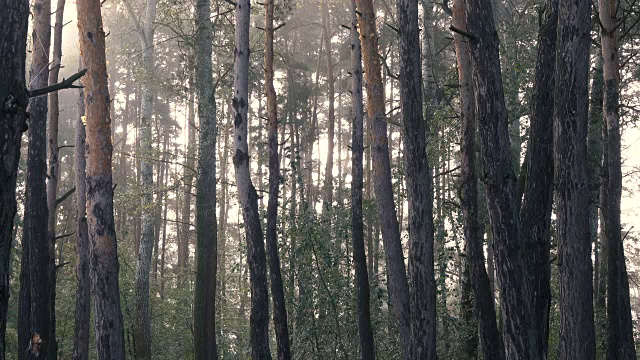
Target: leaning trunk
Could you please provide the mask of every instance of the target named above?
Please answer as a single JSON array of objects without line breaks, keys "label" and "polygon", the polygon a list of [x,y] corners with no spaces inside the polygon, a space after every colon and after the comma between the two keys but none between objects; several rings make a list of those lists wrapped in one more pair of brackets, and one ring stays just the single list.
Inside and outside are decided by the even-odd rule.
[{"label": "leaning trunk", "polygon": [[476,115],[478,122],[482,164],[485,174],[489,216],[491,221],[501,303],[501,310],[504,314],[503,335],[506,359],[533,359],[527,336],[527,320],[523,305],[525,297],[522,276],[523,272],[519,254],[519,244],[520,227],[517,211],[515,189],[516,182],[512,164],[512,159],[499,55],[499,41],[493,18],[491,0],[481,0],[466,2],[469,45],[475,93]]},{"label": "leaning trunk", "polygon": [[289,340],[288,325],[280,263],[277,239],[277,218],[280,171],[278,152],[278,125],[276,95],[273,83],[274,79],[274,66],[273,62],[274,54],[273,48],[274,34],[274,0],[267,0],[265,15],[265,50],[264,54],[265,68],[265,82],[267,102],[268,127],[269,167],[269,196],[267,212],[267,222],[266,241],[269,263],[269,268],[272,300],[273,304],[273,318],[277,342],[277,352],[279,360],[291,359],[291,354]]},{"label": "leaning trunk", "polygon": [[372,0],[357,0],[358,9],[361,14],[359,18],[360,37],[362,45],[367,94],[367,109],[371,127],[370,143],[374,173],[374,188],[385,250],[390,292],[394,311],[398,322],[404,358],[409,360],[410,338],[409,289],[406,273],[402,246],[393,195],[387,129],[384,104],[384,88],[381,76],[381,67],[378,49],[378,39],[375,14]]},{"label": "leaning trunk", "polygon": [[545,17],[540,29],[538,40],[538,49],[530,130],[530,138],[527,151],[530,157],[526,168],[527,178],[524,190],[524,199],[521,207],[520,218],[522,226],[521,239],[523,249],[524,279],[526,299],[525,304],[529,321],[529,338],[532,343],[530,348],[535,359],[548,359],[549,315],[551,300],[550,277],[550,235],[553,192],[553,108],[548,105],[553,103],[553,91],[555,83],[555,75],[554,71],[556,56],[556,33],[558,17],[558,0],[548,0]]},{"label": "leaning trunk", "polygon": [[[476,127],[475,102],[473,97],[471,61],[469,51],[468,39],[457,33],[454,36],[458,66],[458,73],[460,88],[461,110],[461,191],[460,200],[463,216],[463,227],[465,242],[466,256],[465,260],[469,269],[469,280],[472,287],[475,311],[478,322],[479,333],[482,353],[485,359],[503,359],[503,353],[496,320],[493,292],[484,263],[483,234],[478,215],[478,179],[476,167]],[[465,0],[455,0],[453,6],[453,18],[454,26],[466,32]]]},{"label": "leaning trunk", "polygon": [[256,190],[251,181],[250,168],[250,159],[248,151],[248,99],[249,45],[250,0],[239,0],[236,5],[235,45],[234,92],[233,102],[234,118],[234,141],[235,153],[233,159],[235,170],[239,204],[242,210],[246,235],[247,249],[247,260],[250,272],[251,294],[250,336],[252,359],[271,359],[271,354],[269,349],[268,316],[268,297],[265,254],[263,234],[258,209],[258,196]]},{"label": "leaning trunk", "polygon": [[434,235],[431,172],[426,152],[426,125],[423,118],[422,103],[422,70],[421,66],[418,21],[418,0],[397,0],[400,62],[400,94],[404,131],[404,151],[409,217],[409,275],[411,286],[410,292],[411,326],[411,359],[436,359],[436,286],[434,276]]}]

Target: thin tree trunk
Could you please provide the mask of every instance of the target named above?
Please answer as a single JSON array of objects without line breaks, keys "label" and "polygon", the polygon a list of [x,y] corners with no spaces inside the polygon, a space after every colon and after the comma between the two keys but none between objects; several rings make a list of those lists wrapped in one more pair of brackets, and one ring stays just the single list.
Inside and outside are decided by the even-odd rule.
[{"label": "thin tree trunk", "polygon": [[86,213],[86,168],[85,145],[86,131],[83,119],[85,115],[84,90],[79,89],[78,114],[76,121],[74,156],[74,164],[76,193],[76,217],[77,223],[76,228],[77,254],[76,273],[77,283],[75,307],[75,318],[73,352],[72,360],[88,360],[89,356],[90,328],[90,282],[89,269],[90,265],[88,229]]},{"label": "thin tree trunk", "polygon": [[422,71],[420,59],[420,48],[418,22],[418,0],[396,0],[398,18],[400,66],[400,93],[404,132],[404,151],[409,217],[409,272],[410,282],[411,344],[410,357],[416,359],[436,359],[436,286],[434,276],[434,232],[432,198],[431,170],[426,153],[426,136],[425,129],[429,124],[425,124],[422,107]]},{"label": "thin tree trunk", "polygon": [[[601,52],[596,52],[596,63],[593,69],[590,98],[589,111],[589,125],[587,142],[588,164],[587,171],[589,179],[589,214],[590,242],[593,243],[595,256],[594,263],[594,296],[596,323],[606,323],[597,320],[599,316],[604,315],[605,308],[604,293],[599,292],[600,286],[605,284],[602,270],[607,266],[601,266],[604,260],[602,251],[604,243],[598,238],[600,188],[602,184],[603,137],[603,60]],[[600,305],[600,299],[602,299],[601,306]]]},{"label": "thin tree trunk", "polygon": [[482,166],[484,170],[489,214],[493,230],[495,252],[502,311],[505,315],[503,330],[505,353],[506,359],[533,359],[528,337],[526,312],[523,306],[525,297],[522,281],[523,270],[519,254],[520,225],[517,212],[515,188],[516,184],[512,163],[512,155],[509,142],[508,121],[505,104],[499,56],[499,41],[493,18],[491,0],[466,1],[467,19],[467,29],[473,38],[469,43],[475,93],[476,115],[478,120]]},{"label": "thin tree trunk", "polygon": [[333,165],[334,149],[335,127],[335,90],[334,86],[335,82],[333,72],[333,65],[331,45],[330,24],[328,5],[327,0],[323,0],[321,5],[323,34],[325,55],[327,66],[328,98],[328,130],[327,157],[325,170],[323,204],[323,210],[331,207],[333,203]]},{"label": "thin tree trunk", "polygon": [[[153,265],[153,275],[154,281],[157,281],[160,244],[160,237],[161,227],[166,228],[166,215],[163,216],[163,213],[166,213],[167,202],[166,195],[168,191],[167,189],[168,167],[168,154],[167,150],[168,140],[168,136],[163,133],[162,157],[157,169],[158,185],[156,197],[155,206],[157,208],[156,223],[154,234]],[[163,230],[163,237],[167,237],[166,236]]]},{"label": "thin tree trunk", "polygon": [[[5,339],[10,288],[9,281],[10,277],[12,240],[14,236],[14,220],[17,209],[16,192],[16,185],[22,134],[27,128],[27,115],[26,110],[28,102],[25,79],[26,45],[28,28],[29,10],[29,1],[0,0],[0,36],[0,75],[0,81],[3,85],[0,89],[0,103],[4,104],[0,109],[0,133],[4,134],[0,139],[0,157],[2,166],[0,166],[0,359],[5,359],[6,347]],[[22,304],[25,299],[23,277],[27,271],[22,271],[20,275],[21,283],[19,306],[18,335],[19,354],[24,352],[19,350],[25,348],[20,340],[29,337],[22,336],[22,330],[29,328],[24,317]],[[22,266],[28,263],[25,243],[23,239],[22,250]]]},{"label": "thin tree trunk", "polygon": [[[475,104],[472,83],[472,72],[468,40],[459,34],[454,33],[454,37],[458,66],[458,74],[460,87],[461,111],[461,152],[462,156],[461,165],[461,190],[460,199],[463,217],[463,228],[465,240],[465,260],[469,269],[469,279],[473,292],[473,298],[476,316],[478,321],[481,349],[484,359],[493,359],[498,360],[504,357],[495,315],[495,307],[490,279],[485,268],[483,241],[483,231],[479,222],[478,213],[478,177],[476,167],[476,121]],[[465,0],[454,0],[453,7],[453,23],[457,28],[466,31]]]},{"label": "thin tree trunk", "polygon": [[250,0],[239,0],[236,5],[235,47],[234,90],[233,102],[234,116],[234,143],[235,153],[233,158],[236,176],[236,183],[240,208],[242,209],[246,234],[247,250],[247,260],[250,272],[251,294],[250,337],[252,358],[270,360],[268,325],[268,298],[265,251],[263,235],[258,210],[258,197],[250,175],[250,159],[248,151],[248,86],[249,50]]},{"label": "thin tree trunk", "polygon": [[94,305],[95,340],[98,360],[115,359],[124,359],[124,344],[123,321],[120,303],[120,292],[118,282],[119,269],[113,211],[112,148],[110,133],[109,108],[110,97],[108,91],[105,52],[105,34],[103,28],[100,4],[100,0],[79,0],[77,4],[78,26],[80,37],[80,48],[84,66],[88,69],[87,76],[82,80],[85,88],[87,165],[86,172],[87,198],[87,219],[90,244],[90,272]]},{"label": "thin tree trunk", "polygon": [[215,316],[217,261],[216,181],[216,114],[215,91],[213,86],[212,65],[212,48],[213,26],[210,19],[211,9],[211,0],[198,0],[195,5],[195,23],[199,30],[196,34],[195,45],[195,84],[198,100],[198,113],[200,134],[198,144],[198,165],[196,183],[196,278],[194,302],[194,347],[196,359],[213,360],[218,358],[216,341]]},{"label": "thin tree trunk", "polygon": [[369,118],[372,123],[370,138],[371,142],[373,166],[375,175],[374,187],[385,249],[390,291],[393,301],[393,307],[398,322],[404,358],[409,360],[410,338],[411,330],[409,308],[409,292],[402,247],[392,188],[389,150],[385,115],[383,87],[381,76],[381,69],[378,51],[378,36],[376,32],[375,12],[373,6],[372,0],[357,0],[358,9],[362,15],[358,18],[362,45],[367,93],[367,106]]},{"label": "thin tree trunk", "polygon": [[140,244],[136,262],[135,289],[135,317],[133,325],[133,332],[135,355],[137,359],[148,360],[152,359],[151,346],[151,320],[149,300],[149,275],[151,267],[154,241],[155,209],[153,205],[153,164],[151,158],[153,153],[151,124],[155,97],[153,80],[154,64],[154,23],[156,15],[156,0],[147,0],[146,5],[146,18],[143,26],[136,18],[129,6],[128,9],[132,23],[136,26],[142,49],[143,87],[140,124],[141,174],[141,187],[143,193],[141,197],[141,231]]},{"label": "thin tree trunk", "polygon": [[194,87],[193,76],[192,74],[189,81],[188,118],[188,138],[186,158],[186,165],[184,168],[184,199],[182,211],[182,232],[181,241],[178,245],[178,273],[184,275],[187,266],[189,255],[190,231],[191,197],[195,165],[196,147],[195,119],[194,102]]},{"label": "thin tree trunk", "polygon": [[550,273],[550,237],[553,193],[553,109],[550,105],[554,100],[553,91],[555,84],[554,70],[556,58],[556,33],[558,21],[558,0],[547,0],[543,23],[541,25],[538,38],[538,50],[535,74],[533,102],[530,124],[530,138],[527,150],[530,158],[526,167],[527,179],[524,189],[524,197],[520,212],[520,219],[522,226],[521,239],[522,247],[525,291],[529,338],[533,343],[530,348],[534,358],[544,360],[548,358],[549,314],[551,304]]},{"label": "thin tree trunk", "polygon": [[607,284],[607,360],[627,360],[636,359],[636,352],[634,344],[633,325],[629,294],[629,283],[625,260],[624,247],[621,231],[620,206],[622,187],[621,156],[621,133],[619,109],[620,88],[618,31],[618,18],[617,14],[620,4],[619,0],[598,0],[600,17],[602,53],[604,61],[603,69],[604,83],[603,111],[606,130],[607,174],[605,191],[606,205],[603,209],[604,219],[604,228],[608,251],[607,265],[608,269]]},{"label": "thin tree trunk", "polygon": [[588,115],[588,85],[591,1],[586,0],[569,0],[560,2],[559,9],[554,121],[555,174],[558,257],[560,300],[560,333],[559,358],[589,360],[595,358],[595,340],[593,310],[593,294],[591,248],[589,236],[588,189],[586,169],[586,146]]},{"label": "thin tree trunk", "polygon": [[[26,183],[24,229],[23,242],[28,247],[29,259],[29,272],[28,285],[30,289],[30,303],[29,348],[25,350],[27,359],[34,359],[40,356],[47,359],[50,355],[51,333],[50,327],[52,314],[51,293],[51,272],[53,263],[50,239],[47,228],[41,224],[48,219],[46,184],[46,158],[47,96],[31,98],[29,105],[30,115],[28,137],[27,178]],[[33,9],[34,16],[32,42],[39,45],[33,47],[33,55],[30,73],[31,90],[48,86],[51,17],[50,0],[39,0],[34,2]]]},{"label": "thin tree trunk", "polygon": [[278,250],[277,227],[277,219],[280,172],[280,164],[278,154],[278,120],[276,94],[273,83],[274,79],[273,49],[274,35],[274,0],[267,0],[265,15],[265,49],[264,53],[265,71],[265,89],[267,100],[268,128],[269,166],[269,196],[267,212],[267,224],[266,239],[273,310],[274,325],[276,334],[278,360],[291,359],[291,354],[289,340],[288,324]]},{"label": "thin tree trunk", "polygon": [[375,347],[370,314],[370,295],[368,275],[364,244],[362,205],[363,185],[363,157],[364,117],[362,85],[362,75],[361,47],[357,25],[356,0],[351,0],[351,39],[352,101],[352,171],[351,196],[353,260],[355,269],[356,285],[356,302],[358,321],[358,327],[361,355],[362,360],[375,360]]},{"label": "thin tree trunk", "polygon": [[[58,185],[60,173],[58,138],[59,109],[58,91],[49,94],[48,105],[48,126],[47,130],[48,140],[48,180],[46,185],[48,214],[47,229],[49,235],[51,264],[51,288],[50,301],[51,307],[50,340],[50,359],[57,359],[56,320],[55,304],[56,296],[56,266],[55,262],[56,230],[56,222],[57,218],[56,205]],[[63,17],[65,4],[65,0],[58,0],[56,6],[55,15],[55,22],[53,38],[53,59],[51,63],[51,69],[49,73],[49,84],[54,84],[58,82],[59,71],[61,66],[62,48],[62,39]]]}]

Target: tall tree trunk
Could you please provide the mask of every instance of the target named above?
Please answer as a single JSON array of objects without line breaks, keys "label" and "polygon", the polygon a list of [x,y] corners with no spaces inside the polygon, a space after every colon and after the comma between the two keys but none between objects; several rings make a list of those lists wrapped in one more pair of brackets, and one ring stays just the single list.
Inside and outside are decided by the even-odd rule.
[{"label": "tall tree trunk", "polygon": [[[224,140],[224,146],[223,153],[220,159],[221,165],[220,178],[220,183],[222,187],[221,191],[219,228],[218,243],[219,247],[218,256],[218,279],[217,290],[219,299],[216,310],[218,314],[218,322],[221,323],[226,314],[225,312],[227,296],[226,291],[227,276],[226,271],[226,249],[227,243],[229,202],[228,185],[228,176],[229,134],[231,121],[227,120],[227,122],[222,133]],[[229,120],[231,118],[230,111],[227,115]]]},{"label": "tall tree trunk", "polygon": [[361,14],[359,21],[360,35],[362,44],[367,93],[367,108],[371,126],[370,142],[375,179],[374,186],[385,251],[390,290],[394,309],[398,323],[404,358],[409,360],[410,338],[409,289],[406,273],[402,247],[393,195],[391,176],[390,161],[384,103],[384,89],[381,77],[381,68],[378,50],[378,36],[376,32],[376,20],[372,0],[357,0],[358,9]]},{"label": "tall tree trunk", "polygon": [[184,199],[182,211],[182,230],[181,243],[178,244],[178,273],[184,275],[187,265],[189,254],[190,232],[191,196],[193,182],[193,178],[195,166],[196,146],[195,119],[194,103],[193,74],[189,81],[188,118],[188,138],[186,158],[186,165],[184,168]]},{"label": "tall tree trunk", "polygon": [[265,71],[265,89],[267,100],[268,128],[269,166],[269,196],[267,212],[267,224],[266,239],[273,310],[274,325],[276,334],[278,360],[291,359],[291,354],[289,340],[288,323],[278,249],[277,228],[277,217],[280,176],[280,166],[278,154],[278,120],[276,94],[273,83],[274,79],[274,66],[273,62],[274,54],[273,48],[274,36],[274,0],[267,0],[265,15],[265,49],[264,53]]},{"label": "tall tree trunk", "polygon": [[410,357],[416,359],[436,359],[436,285],[434,275],[434,232],[432,198],[431,170],[426,153],[426,134],[425,129],[430,124],[425,124],[422,107],[422,74],[418,22],[418,0],[396,0],[399,32],[400,75],[400,94],[404,133],[404,151],[409,217],[409,274],[410,282],[411,344]]},{"label": "tall tree trunk", "polygon": [[331,207],[333,203],[333,165],[334,149],[335,127],[335,94],[332,53],[331,44],[330,21],[327,0],[323,0],[321,5],[323,34],[325,55],[327,66],[328,98],[328,130],[327,157],[325,170],[323,204],[323,210]]},{"label": "tall tree trunk", "polygon": [[[168,137],[166,134],[162,134],[163,139],[163,143],[161,152],[162,156],[157,167],[157,175],[158,183],[155,206],[157,212],[154,236],[153,261],[153,275],[154,281],[157,281],[160,244],[160,238],[161,228],[165,223],[165,230],[166,228],[166,215],[163,217],[163,209],[166,209],[167,205],[167,193],[168,163],[168,151],[167,153]],[[165,129],[157,131],[164,133]],[[164,231],[163,232],[163,236],[165,236]]]},{"label": "tall tree trunk", "polygon": [[476,112],[479,128],[480,147],[485,178],[489,216],[491,220],[502,311],[505,315],[503,330],[505,353],[506,359],[533,359],[527,335],[527,319],[523,304],[525,299],[524,288],[522,281],[523,270],[519,255],[519,244],[520,226],[517,211],[515,189],[516,182],[512,164],[512,156],[509,140],[508,123],[500,65],[498,36],[493,19],[491,0],[466,1],[467,19],[467,29],[471,36],[469,46],[475,95]]},{"label": "tall tree trunk", "polygon": [[544,17],[538,36],[538,50],[535,74],[533,102],[530,124],[530,138],[527,151],[530,157],[526,170],[527,178],[524,190],[524,199],[520,210],[522,255],[522,261],[524,265],[525,304],[529,323],[529,338],[533,343],[530,349],[535,359],[547,360],[548,352],[549,324],[549,314],[551,302],[550,275],[550,261],[549,257],[550,245],[551,216],[553,196],[553,109],[549,104],[554,102],[553,92],[555,81],[554,69],[556,58],[556,33],[558,21],[558,0],[547,0]]},{"label": "tall tree trunk", "polygon": [[216,181],[216,114],[215,91],[213,84],[212,67],[212,48],[213,26],[210,19],[211,15],[211,0],[197,0],[195,7],[195,23],[199,30],[196,34],[195,45],[195,83],[198,100],[198,113],[200,134],[198,145],[198,165],[196,183],[196,278],[194,302],[194,346],[196,359],[218,359],[216,342],[215,315],[217,261]]},{"label": "tall tree trunk", "polygon": [[588,86],[591,2],[587,0],[565,0],[560,2],[559,8],[554,121],[555,183],[557,202],[556,206],[560,300],[560,334],[559,359],[580,359],[587,360],[595,358],[595,340],[593,310],[593,294],[591,248],[589,236],[588,189],[586,169],[586,146],[588,115]]},{"label": "tall tree trunk", "polygon": [[133,325],[133,332],[135,355],[137,359],[148,360],[152,359],[151,350],[151,320],[149,300],[149,275],[151,267],[153,246],[154,242],[155,208],[153,204],[153,164],[151,159],[153,155],[151,124],[155,97],[153,80],[154,64],[154,30],[156,14],[156,0],[147,0],[146,5],[145,21],[143,25],[136,19],[127,1],[124,1],[132,21],[138,32],[142,49],[143,90],[141,108],[140,128],[141,170],[141,186],[143,193],[141,197],[141,229],[140,244],[136,262],[135,289],[135,319]]},{"label": "tall tree trunk", "polygon": [[118,278],[119,269],[113,211],[112,148],[110,133],[109,106],[110,97],[108,91],[105,52],[105,34],[103,28],[100,4],[100,0],[79,0],[77,4],[78,26],[80,38],[80,48],[84,66],[89,70],[83,80],[85,91],[86,119],[86,142],[87,164],[86,172],[87,198],[87,219],[90,244],[90,272],[94,305],[95,340],[98,360],[115,359],[124,359],[124,337]]},{"label": "tall tree trunk", "polygon": [[[29,11],[29,4],[27,0],[0,0],[0,35],[0,73],[0,81],[3,85],[0,89],[0,104],[0,133],[5,134],[0,137],[0,156],[2,166],[0,166],[0,360],[5,358],[6,348],[5,340],[8,306],[10,291],[10,271],[14,218],[17,210],[16,191],[16,184],[22,134],[27,128],[27,116],[26,109],[28,102],[25,79],[26,46]],[[24,313],[19,312],[18,326],[19,341],[22,338],[21,331],[25,324]],[[22,274],[21,281],[20,304],[24,301]],[[25,264],[26,247],[23,239],[23,267]],[[18,309],[23,310],[21,304]],[[24,353],[19,349],[18,353]]]},{"label": "tall tree trunk", "polygon": [[[48,140],[48,180],[46,184],[48,214],[47,229],[49,237],[49,241],[51,262],[51,285],[50,302],[51,310],[50,337],[50,359],[57,359],[56,320],[55,304],[56,294],[56,266],[55,262],[56,232],[56,205],[58,185],[60,173],[58,138],[59,109],[58,91],[49,94],[48,105],[48,126],[47,130]],[[61,66],[62,46],[63,17],[65,5],[65,0],[58,0],[55,12],[55,22],[53,38],[53,59],[51,63],[51,69],[49,73],[49,84],[54,84],[58,82],[58,77]]]},{"label": "tall tree trunk", "polygon": [[86,168],[85,145],[86,131],[83,119],[85,113],[84,90],[79,89],[78,114],[76,121],[74,156],[74,163],[76,194],[76,223],[77,255],[76,271],[77,283],[75,309],[75,318],[73,352],[72,360],[88,360],[89,356],[90,330],[90,317],[91,313],[90,304],[90,282],[89,269],[90,265],[88,229],[86,213]]},{"label": "tall tree trunk", "polygon": [[[604,259],[602,259],[604,242],[598,239],[599,224],[598,220],[599,212],[600,187],[602,182],[603,138],[603,60],[601,52],[596,52],[596,61],[595,66],[592,70],[592,76],[589,109],[589,125],[587,141],[588,162],[587,169],[589,180],[589,215],[590,241],[594,246],[595,257],[594,262],[594,295],[596,324],[599,316],[604,314],[605,309],[604,292],[601,295],[599,291],[601,284],[605,286],[603,270],[606,266],[602,267]],[[600,298],[602,301],[600,305]]]},{"label": "tall tree trunk", "polygon": [[[24,349],[27,359],[40,357],[49,358],[52,308],[51,299],[51,272],[53,263],[50,238],[46,227],[41,225],[48,219],[46,184],[46,133],[48,106],[46,96],[31,98],[29,106],[30,116],[28,136],[27,179],[26,184],[24,229],[23,242],[28,247],[29,259],[29,272],[28,285],[30,289],[30,304],[29,349]],[[33,55],[30,73],[31,90],[48,86],[50,40],[51,30],[51,9],[50,0],[36,0],[33,6],[33,43],[38,45],[33,47]]]},{"label": "tall tree trunk", "polygon": [[[483,230],[480,224],[478,214],[478,177],[476,167],[476,119],[474,95],[472,85],[472,72],[468,40],[455,32],[454,37],[458,66],[458,74],[460,87],[461,113],[461,192],[460,199],[463,217],[463,227],[465,242],[466,261],[469,269],[469,280],[472,288],[475,313],[478,320],[478,325],[482,354],[485,359],[494,359],[499,360],[503,358],[503,350],[497,325],[491,284],[485,267],[483,241]],[[454,0],[453,7],[453,24],[459,29],[466,31],[465,0]]]},{"label": "tall tree trunk", "polygon": [[238,0],[236,6],[234,87],[233,107],[234,111],[234,143],[235,153],[233,158],[239,203],[243,213],[247,247],[247,260],[250,272],[251,294],[250,336],[252,359],[271,359],[271,354],[269,349],[268,318],[268,297],[265,254],[263,234],[258,211],[258,197],[250,175],[250,159],[248,151],[248,90],[250,0]]},{"label": "tall tree trunk", "polygon": [[353,260],[355,269],[356,285],[356,308],[358,319],[358,327],[361,355],[362,360],[375,360],[375,347],[370,314],[370,295],[367,265],[364,247],[363,217],[362,213],[363,181],[363,157],[364,117],[362,83],[362,73],[361,46],[357,26],[356,0],[351,0],[351,39],[352,101],[352,163],[351,204],[352,222],[351,226],[352,232]]},{"label": "tall tree trunk", "polygon": [[621,231],[620,206],[622,187],[621,156],[621,132],[619,115],[620,79],[619,69],[618,18],[617,13],[620,6],[619,0],[598,0],[601,29],[601,41],[603,60],[604,90],[603,111],[606,130],[607,174],[605,191],[606,203],[603,209],[604,221],[604,229],[608,250],[607,265],[608,269],[607,280],[607,360],[625,360],[636,359],[629,293],[629,284],[624,253],[624,246]]}]

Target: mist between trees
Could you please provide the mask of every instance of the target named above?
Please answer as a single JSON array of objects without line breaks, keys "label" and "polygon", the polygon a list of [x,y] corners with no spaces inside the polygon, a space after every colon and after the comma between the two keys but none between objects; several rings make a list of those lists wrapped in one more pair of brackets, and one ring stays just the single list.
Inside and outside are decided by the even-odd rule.
[{"label": "mist between trees", "polygon": [[640,174],[640,62],[640,5],[634,0],[395,0],[180,0],[0,0],[0,359],[428,359],[539,360],[636,359],[636,342],[640,341],[640,247],[638,243]]}]

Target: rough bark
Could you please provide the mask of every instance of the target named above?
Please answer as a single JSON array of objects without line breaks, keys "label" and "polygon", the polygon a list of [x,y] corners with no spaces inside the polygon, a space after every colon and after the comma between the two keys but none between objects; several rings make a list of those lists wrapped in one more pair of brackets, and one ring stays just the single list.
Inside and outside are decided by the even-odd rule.
[{"label": "rough bark", "polygon": [[356,0],[351,0],[351,61],[352,83],[352,142],[351,146],[352,154],[352,160],[351,207],[352,221],[351,225],[352,233],[353,261],[355,270],[356,294],[356,308],[358,319],[358,327],[361,355],[362,360],[375,360],[375,349],[370,310],[370,295],[367,264],[364,247],[363,217],[362,212],[363,190],[363,160],[364,116],[362,87],[363,75],[361,55],[361,47],[357,25]]},{"label": "rough bark", "polygon": [[[2,166],[0,166],[0,359],[4,359],[6,351],[5,344],[5,338],[9,295],[10,291],[9,282],[14,219],[17,210],[16,191],[16,183],[22,134],[27,128],[27,116],[26,109],[28,102],[25,79],[26,46],[29,11],[29,4],[27,0],[0,0],[0,35],[0,73],[0,81],[3,85],[0,89],[0,133],[4,134],[0,139],[0,156]],[[25,258],[25,246],[23,241],[23,261]],[[19,321],[19,331],[24,324],[23,321]],[[21,291],[20,304],[24,300]],[[24,320],[21,313],[20,318]]]},{"label": "rough bark", "polygon": [[374,175],[374,188],[385,251],[390,290],[393,306],[398,323],[404,358],[409,359],[410,338],[409,291],[401,242],[392,188],[389,149],[384,104],[384,89],[381,77],[381,67],[378,50],[378,36],[376,30],[376,21],[372,0],[357,0],[358,9],[361,14],[358,20],[359,24],[366,82],[368,115],[371,122],[370,142]]},{"label": "rough bark", "polygon": [[[31,98],[29,105],[30,115],[28,137],[27,173],[25,203],[24,231],[23,240],[28,248],[29,258],[28,264],[29,270],[28,285],[30,289],[30,307],[29,344],[25,356],[29,359],[49,357],[52,309],[51,298],[51,279],[52,255],[50,239],[47,228],[41,224],[48,219],[46,184],[46,130],[48,107],[46,96]],[[34,46],[30,75],[31,90],[48,86],[51,22],[50,0],[38,0],[33,3],[33,43],[41,46]]]},{"label": "rough bark", "polygon": [[105,33],[103,29],[100,4],[100,0],[79,0],[77,4],[78,25],[80,41],[80,48],[84,66],[89,70],[84,78],[86,115],[86,148],[87,160],[86,169],[87,217],[89,241],[91,287],[94,298],[95,340],[98,360],[115,359],[124,359],[124,344],[123,321],[120,303],[120,293],[118,281],[119,266],[117,254],[117,244],[115,232],[113,209],[112,152],[109,112],[110,99],[108,89],[105,52]]},{"label": "rough bark", "polygon": [[86,213],[86,168],[85,145],[86,131],[83,119],[85,113],[84,90],[80,88],[78,102],[78,115],[76,121],[75,136],[74,159],[76,207],[76,217],[77,221],[76,228],[77,253],[76,272],[77,284],[75,306],[75,318],[73,351],[72,360],[88,360],[89,356],[90,330],[90,317],[91,313],[90,306],[90,266],[88,229]]},{"label": "rough bark", "polygon": [[[475,314],[477,319],[482,353],[485,359],[502,359],[504,355],[497,325],[491,284],[485,266],[483,242],[483,230],[479,221],[478,206],[478,178],[476,164],[476,127],[475,104],[472,83],[472,73],[468,39],[455,32],[454,37],[458,66],[461,108],[460,114],[461,122],[461,198],[460,202],[463,215],[463,228],[465,240],[466,260],[469,271],[469,280],[472,288]],[[466,32],[465,0],[455,0],[453,4],[453,24],[458,28]]]},{"label": "rough bark", "polygon": [[213,25],[210,19],[211,15],[211,0],[198,0],[195,5],[195,24],[198,29],[195,40],[195,83],[198,100],[198,113],[200,134],[198,145],[198,165],[196,183],[196,277],[194,303],[194,346],[196,359],[213,360],[218,358],[216,342],[215,317],[217,262],[216,180],[216,114],[215,91],[213,84],[212,67],[212,47]]},{"label": "rough bark", "polygon": [[527,337],[527,320],[523,305],[525,299],[524,288],[522,281],[523,270],[519,255],[520,245],[519,241],[520,227],[517,211],[515,190],[516,182],[512,164],[512,155],[509,140],[508,123],[500,65],[499,52],[499,41],[493,20],[491,0],[466,1],[467,19],[467,29],[471,36],[469,45],[475,93],[476,115],[478,122],[481,154],[489,213],[494,239],[494,249],[501,300],[501,310],[505,314],[502,332],[504,340],[505,355],[506,359],[533,359]]},{"label": "rough bark", "polygon": [[279,360],[291,359],[287,315],[278,250],[277,227],[278,198],[280,181],[280,163],[278,153],[278,120],[276,96],[274,85],[274,52],[273,48],[274,38],[274,0],[267,0],[265,15],[265,49],[264,53],[265,71],[265,89],[267,101],[268,131],[267,143],[269,150],[269,198],[267,208],[267,221],[266,240],[273,310],[273,318],[277,342],[277,354]]},{"label": "rough bark", "polygon": [[328,5],[327,0],[323,0],[321,5],[323,34],[325,57],[327,68],[328,98],[328,111],[327,155],[324,181],[323,210],[331,207],[333,203],[333,163],[334,153],[335,131],[335,81],[333,71],[333,65],[331,43],[330,23]]},{"label": "rough bark", "polygon": [[557,40],[556,76],[554,122],[554,149],[557,229],[560,300],[560,332],[559,359],[578,359],[587,360],[595,358],[595,335],[594,331],[591,247],[589,236],[588,191],[588,184],[586,170],[586,146],[588,115],[588,85],[591,1],[587,0],[568,0],[560,2]]},{"label": "rough bark", "polygon": [[622,187],[621,156],[621,134],[619,108],[620,89],[618,28],[617,12],[620,5],[619,0],[598,0],[601,29],[601,44],[604,63],[603,68],[604,84],[603,113],[606,124],[606,140],[605,144],[607,155],[607,174],[605,191],[606,203],[603,209],[604,221],[604,231],[608,249],[607,260],[607,360],[627,360],[636,359],[636,351],[634,346],[633,325],[629,294],[629,283],[624,254],[624,246],[621,231],[620,206]]},{"label": "rough bark", "polygon": [[400,90],[404,135],[404,154],[409,216],[409,276],[410,282],[411,344],[410,357],[416,359],[436,359],[436,287],[434,275],[434,233],[432,197],[431,171],[426,152],[426,135],[425,128],[430,125],[424,122],[422,106],[422,74],[418,22],[418,0],[396,0],[398,19],[400,67]]},{"label": "rough bark", "polygon": [[268,298],[265,251],[263,235],[258,210],[258,198],[256,190],[252,183],[250,173],[250,157],[248,151],[248,90],[250,0],[238,0],[236,6],[234,86],[234,96],[232,100],[234,113],[234,145],[235,151],[233,159],[239,203],[242,210],[246,235],[247,249],[247,258],[250,274],[251,297],[250,334],[251,353],[253,359],[271,359],[271,354],[269,349],[268,318]]},{"label": "rough bark", "polygon": [[539,32],[532,111],[530,123],[530,138],[527,151],[530,157],[526,167],[527,179],[524,189],[524,199],[520,210],[522,255],[527,315],[529,322],[529,338],[532,343],[530,349],[535,359],[547,360],[548,352],[549,324],[549,312],[551,303],[550,274],[550,240],[551,216],[553,197],[553,107],[549,106],[554,101],[553,92],[555,84],[555,75],[554,71],[556,56],[556,34],[558,19],[558,0],[547,0],[544,19]]}]

